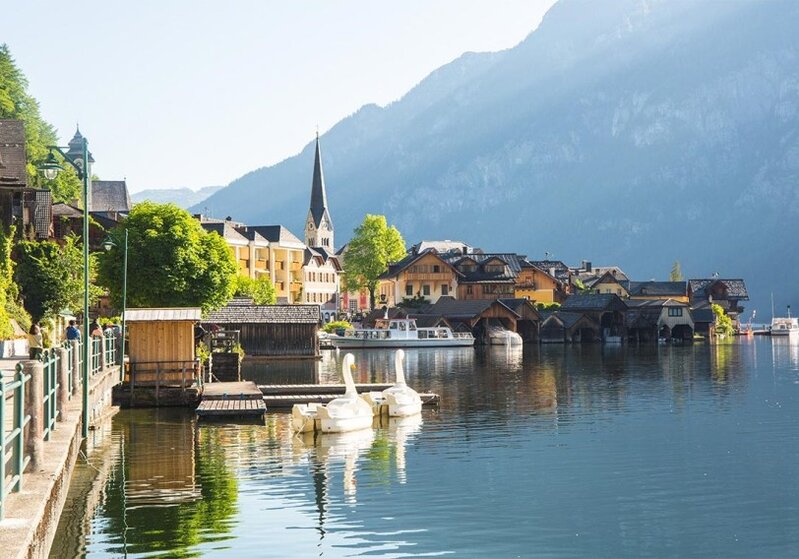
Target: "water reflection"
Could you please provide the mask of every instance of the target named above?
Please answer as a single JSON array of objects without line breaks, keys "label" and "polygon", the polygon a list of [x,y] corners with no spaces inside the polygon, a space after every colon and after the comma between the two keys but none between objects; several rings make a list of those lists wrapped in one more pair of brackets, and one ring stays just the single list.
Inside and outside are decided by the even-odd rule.
[{"label": "water reflection", "polygon": [[771,342],[772,362],[774,368],[782,368],[794,371],[799,371],[799,339],[791,339],[787,337],[774,337]]}]

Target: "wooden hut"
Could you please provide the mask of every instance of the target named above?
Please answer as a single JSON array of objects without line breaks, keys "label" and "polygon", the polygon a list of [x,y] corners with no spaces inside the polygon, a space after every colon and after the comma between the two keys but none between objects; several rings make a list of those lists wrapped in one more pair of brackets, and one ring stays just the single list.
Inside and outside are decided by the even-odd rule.
[{"label": "wooden hut", "polygon": [[320,305],[256,305],[247,300],[235,299],[225,307],[211,313],[204,322],[206,329],[221,328],[225,330],[236,330],[240,332],[240,342],[246,356],[308,358],[320,357],[319,338],[317,334],[321,318]]},{"label": "wooden hut", "polygon": [[129,360],[128,380],[133,384],[155,384],[184,387],[191,384],[196,378],[198,371],[195,353],[194,327],[201,319],[201,308],[142,308],[125,310],[126,327],[129,339],[127,347]]}]

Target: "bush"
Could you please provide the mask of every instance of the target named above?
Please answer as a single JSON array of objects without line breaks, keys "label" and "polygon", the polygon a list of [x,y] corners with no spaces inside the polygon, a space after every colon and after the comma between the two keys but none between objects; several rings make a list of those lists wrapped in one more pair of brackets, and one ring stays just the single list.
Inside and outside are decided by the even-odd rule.
[{"label": "bush", "polygon": [[346,330],[352,328],[352,324],[347,321],[343,320],[339,320],[337,321],[333,321],[326,324],[322,328],[324,332],[328,333],[332,333],[337,330],[342,329]]}]

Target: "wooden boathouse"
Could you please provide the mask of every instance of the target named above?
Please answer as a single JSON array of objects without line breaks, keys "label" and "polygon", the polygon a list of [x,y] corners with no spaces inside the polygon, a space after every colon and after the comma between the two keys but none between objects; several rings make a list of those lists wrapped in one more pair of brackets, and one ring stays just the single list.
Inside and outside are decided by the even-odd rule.
[{"label": "wooden boathouse", "polygon": [[249,298],[235,298],[226,306],[210,314],[203,324],[204,328],[211,331],[218,329],[239,331],[240,343],[247,357],[252,356],[278,358],[316,358],[320,356],[319,338],[317,333],[321,319],[321,313],[319,305],[255,305]]},{"label": "wooden boathouse", "polygon": [[128,309],[124,312],[129,340],[128,344],[129,366],[125,379],[134,385],[190,386],[196,379],[199,370],[195,352],[194,327],[201,319],[201,308],[148,308]]}]

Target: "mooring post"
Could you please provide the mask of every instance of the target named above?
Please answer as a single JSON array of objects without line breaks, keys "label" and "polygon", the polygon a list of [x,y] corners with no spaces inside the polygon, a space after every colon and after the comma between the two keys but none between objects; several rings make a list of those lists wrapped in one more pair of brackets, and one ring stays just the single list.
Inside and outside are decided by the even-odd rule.
[{"label": "mooring post", "polygon": [[30,458],[29,469],[33,471],[40,470],[43,464],[44,406],[44,364],[38,360],[26,360],[21,362],[25,374],[30,375],[30,380],[25,388],[25,414],[30,416],[25,437],[25,452]]},{"label": "mooring post", "polygon": [[66,409],[70,395],[69,386],[69,375],[68,350],[59,347],[54,349],[57,356],[57,381],[58,385],[57,392],[57,406],[58,412],[57,421],[64,421],[64,413]]}]

